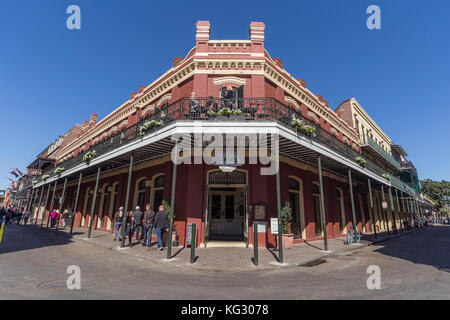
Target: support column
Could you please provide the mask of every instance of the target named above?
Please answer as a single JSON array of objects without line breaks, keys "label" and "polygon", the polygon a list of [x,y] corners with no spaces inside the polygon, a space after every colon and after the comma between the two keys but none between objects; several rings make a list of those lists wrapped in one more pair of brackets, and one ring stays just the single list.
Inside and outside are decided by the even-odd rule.
[{"label": "support column", "polygon": [[[277,167],[276,178],[277,207],[278,227],[279,252],[279,262],[283,264],[283,253],[282,238],[281,217],[281,203],[280,182],[280,177],[279,170],[280,172],[279,159],[279,154],[278,141],[277,139],[276,146],[276,162]],[[319,158],[320,159],[320,155]],[[320,164],[320,160],[319,161]]]},{"label": "support column", "polygon": [[[388,223],[389,221],[387,219],[387,209],[382,208],[384,214],[385,226],[387,230],[388,235],[390,235],[389,227],[389,223]],[[383,185],[381,185],[382,201],[383,202],[385,202],[385,198]],[[383,208],[383,205],[382,206]]]},{"label": "support column", "polygon": [[351,173],[351,169],[348,169],[349,186],[350,192],[351,207],[352,213],[352,219],[353,229],[356,234],[357,228],[356,216],[355,211],[354,200],[353,191],[352,178]]},{"label": "support column", "polygon": [[395,210],[392,195],[392,189],[390,185],[389,187],[389,197],[391,209],[391,212],[393,221],[393,225],[394,233],[397,234],[398,234],[396,223]]},{"label": "support column", "polygon": [[324,251],[328,251],[327,234],[326,226],[325,211],[325,207],[323,189],[323,181],[322,170],[321,161],[321,157],[319,154],[318,159],[318,164],[320,193],[321,206],[320,207],[322,222],[322,226],[324,237]]},{"label": "support column", "polygon": [[[172,241],[173,225],[175,200],[176,190],[177,171],[178,157],[178,145],[176,142],[174,149],[174,156],[172,157],[173,161],[172,175],[171,196],[171,209],[169,215],[170,215],[169,220],[169,227],[168,244],[167,259],[171,259]],[[195,248],[196,244],[196,243],[191,244],[191,247],[193,244]]]},{"label": "support column", "polygon": [[[32,197],[30,203],[32,200],[31,208],[32,211],[34,207],[37,199],[37,191],[38,191],[36,188],[36,192],[33,194],[32,192]],[[27,210],[28,212],[30,209],[30,208]]]},{"label": "support column", "polygon": [[27,207],[24,213],[25,215],[25,212],[32,210],[30,207],[32,207],[31,203],[33,199],[33,196],[35,192],[35,191],[33,188],[30,201],[28,201]]},{"label": "support column", "polygon": [[71,223],[70,234],[71,236],[73,232],[73,227],[76,214],[76,211],[78,200],[80,188],[82,177],[82,172],[80,172],[78,183],[78,184],[75,201],[73,211],[73,215]]},{"label": "support column", "polygon": [[97,194],[98,188],[99,179],[100,173],[100,165],[98,165],[97,175],[96,178],[96,182],[94,192],[93,199],[91,207],[90,220],[88,234],[88,238],[90,238],[94,219],[94,213],[96,201]]},{"label": "support column", "polygon": [[377,239],[377,237],[375,221],[373,207],[373,199],[371,185],[371,181],[369,178],[368,180],[369,195],[370,201],[370,212],[372,216],[372,225],[374,233],[375,239]]},{"label": "support column", "polygon": [[47,226],[46,226],[48,229],[50,219],[50,215],[53,209],[53,206],[54,200],[57,184],[57,180],[55,180],[55,182],[52,196],[50,206],[49,215],[47,221]]},{"label": "support column", "polygon": [[64,184],[62,194],[60,201],[59,212],[56,228],[57,231],[59,226],[61,216],[62,214],[62,209],[64,201],[65,193],[67,182],[68,177],[66,177],[64,181]]},{"label": "support column", "polygon": [[122,233],[121,243],[120,247],[123,248],[124,246],[125,238],[126,220],[128,212],[128,206],[129,196],[131,181],[133,166],[134,156],[133,158],[133,153],[131,153],[130,158],[129,171],[128,175],[128,179],[126,193],[126,200],[125,202],[124,213],[122,221],[122,228],[121,235]]},{"label": "support column", "polygon": [[50,183],[48,186],[46,198],[44,206],[44,210],[42,214],[41,221],[41,225],[39,226],[43,227],[43,222],[45,218],[46,209],[48,202],[49,195],[51,186]]},{"label": "support column", "polygon": [[397,205],[400,222],[400,225],[403,233],[404,230],[403,221],[401,207],[400,209],[400,204],[398,194],[398,190],[399,189],[395,188],[395,192]]},{"label": "support column", "polygon": [[[37,224],[38,217],[39,215],[39,210],[42,205],[42,198],[44,190],[44,185],[42,185],[41,190],[39,202],[39,207],[37,208],[39,208],[37,212],[36,213],[36,217],[34,223],[36,226]],[[31,213],[33,213],[32,211]]]}]

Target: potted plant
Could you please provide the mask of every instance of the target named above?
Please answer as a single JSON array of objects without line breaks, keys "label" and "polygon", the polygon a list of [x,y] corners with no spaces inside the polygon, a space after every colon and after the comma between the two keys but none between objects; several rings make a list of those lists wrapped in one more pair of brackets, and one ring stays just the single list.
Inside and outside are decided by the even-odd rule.
[{"label": "potted plant", "polygon": [[391,176],[388,174],[384,173],[383,175],[382,173],[382,177],[386,179],[387,181],[391,181]]},{"label": "potted plant", "polygon": [[56,168],[54,172],[55,172],[56,175],[60,175],[65,169],[63,167],[60,167]]},{"label": "potted plant", "polygon": [[[172,233],[172,242],[174,247],[178,246],[178,240],[177,229],[175,224],[174,222]],[[171,207],[168,201],[164,200],[162,201],[162,205],[164,209],[168,214],[170,220]],[[172,217],[175,218],[175,215]]]},{"label": "potted plant", "polygon": [[50,177],[48,174],[46,174],[42,176],[42,180],[44,181]]},{"label": "potted plant", "polygon": [[292,209],[288,201],[286,201],[280,212],[281,222],[282,240],[283,248],[288,248],[288,249],[293,247],[293,242],[294,234],[290,233],[289,227],[292,219]]},{"label": "potted plant", "polygon": [[306,135],[310,137],[314,136],[316,131],[315,127],[309,125],[305,125],[303,121],[298,119],[293,119],[291,123],[291,124],[297,131],[301,132]]},{"label": "potted plant", "polygon": [[96,151],[94,150],[89,152],[83,156],[83,161],[87,163],[88,164],[92,159],[96,157]]},{"label": "potted plant", "polygon": [[354,159],[360,166],[365,167],[365,166],[367,162],[366,160],[359,156],[355,157]]},{"label": "potted plant", "polygon": [[161,126],[162,124],[162,123],[155,120],[150,120],[152,121],[147,121],[140,126],[139,131],[139,135],[141,136],[145,134],[149,131],[151,131],[151,130]]}]

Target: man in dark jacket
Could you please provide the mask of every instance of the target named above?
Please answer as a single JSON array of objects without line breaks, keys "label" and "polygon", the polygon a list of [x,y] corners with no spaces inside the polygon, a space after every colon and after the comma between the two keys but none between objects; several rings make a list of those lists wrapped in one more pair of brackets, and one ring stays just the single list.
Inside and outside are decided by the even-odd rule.
[{"label": "man in dark jacket", "polygon": [[136,235],[136,240],[139,241],[141,237],[142,225],[143,212],[141,211],[139,206],[136,206],[136,210],[134,212],[135,229]]},{"label": "man in dark jacket", "polygon": [[150,248],[151,244],[152,236],[153,224],[154,226],[155,213],[154,211],[150,209],[150,204],[146,204],[146,210],[144,213],[144,236],[142,244],[142,246],[145,246],[147,242],[147,235],[148,237],[148,245]]},{"label": "man in dark jacket", "polygon": [[158,245],[157,243],[157,247],[158,246],[157,250],[159,251],[163,250],[162,235],[168,223],[168,213],[163,209],[165,208],[161,205],[160,204],[159,209],[159,210],[155,217],[154,225],[156,229]]}]

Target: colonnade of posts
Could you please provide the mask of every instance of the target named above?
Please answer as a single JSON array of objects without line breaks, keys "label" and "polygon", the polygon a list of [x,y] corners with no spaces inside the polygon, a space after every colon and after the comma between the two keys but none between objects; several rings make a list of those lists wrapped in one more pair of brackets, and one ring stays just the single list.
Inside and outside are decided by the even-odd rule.
[{"label": "colonnade of posts", "polygon": [[[417,200],[410,194],[405,195],[404,191],[394,187],[397,206],[397,211],[395,208],[392,193],[392,187],[388,186],[387,193],[388,191],[390,206],[390,211],[393,233],[398,234],[397,225],[396,210],[403,231],[403,219],[408,220],[408,212],[410,216],[410,223],[412,224],[414,220],[413,215],[421,217],[421,209]],[[383,219],[384,229],[390,234],[387,206],[383,206],[381,220],[378,211],[378,218],[376,218],[371,179],[367,180],[369,203],[369,230],[373,231],[375,238],[377,238],[377,222],[380,226]],[[178,148],[174,147],[175,159],[173,166],[171,196],[171,209],[169,215],[169,237],[167,255],[167,259],[171,259],[173,222],[175,201],[175,187],[176,183]],[[323,188],[323,177],[321,159],[320,154],[317,159],[318,165],[320,196],[320,211],[324,243],[324,250],[328,252],[327,231],[326,225],[325,202]],[[278,225],[279,262],[283,264],[283,256],[281,218],[280,173],[277,169],[276,178],[276,182]],[[352,171],[349,167],[348,172],[349,191],[352,216],[352,225],[354,230],[357,230],[357,224],[353,190]],[[91,216],[88,233],[88,238],[90,238],[93,225],[95,205],[101,169],[99,164],[97,170],[96,181],[93,199],[90,212]],[[134,156],[131,152],[129,162],[128,179],[126,189],[126,195],[124,212],[127,213],[131,186],[131,182],[133,167]],[[42,227],[48,203],[51,184],[47,184],[46,200],[42,203],[44,191],[44,185],[41,187],[39,199],[39,209],[43,206],[41,222]],[[79,176],[74,206],[71,211],[73,215],[71,220],[70,235],[73,231],[73,227],[83,173],[80,171]],[[64,201],[68,177],[66,176],[64,180],[62,195],[60,199],[59,212],[61,213]],[[57,180],[54,181],[53,192],[50,204],[50,212],[52,212],[57,185]],[[37,200],[38,189],[34,189],[32,192],[33,203],[31,204],[32,212]],[[121,247],[124,247],[125,235],[125,227],[122,227]],[[380,187],[382,201],[385,203],[385,191],[382,183]],[[126,213],[123,217],[122,226],[126,226]],[[279,168],[279,153],[276,152],[277,156],[276,160]],[[34,224],[37,224],[39,210],[38,210]],[[46,222],[48,228],[50,214]],[[402,209],[400,207],[400,202],[399,198],[401,198]],[[58,228],[59,223],[59,219],[56,228]]]}]

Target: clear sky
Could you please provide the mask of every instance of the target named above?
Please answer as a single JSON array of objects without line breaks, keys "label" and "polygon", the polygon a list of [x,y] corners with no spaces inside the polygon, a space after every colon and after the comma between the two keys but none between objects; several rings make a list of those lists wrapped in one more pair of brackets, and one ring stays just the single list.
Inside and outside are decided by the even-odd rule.
[{"label": "clear sky", "polygon": [[[449,130],[450,102],[450,1],[365,0],[267,1],[210,1],[66,0],[2,1],[0,5],[0,109],[1,128],[0,189],[9,186],[10,168],[23,170],[43,150],[58,137],[96,112],[100,119],[127,100],[130,94],[143,84],[148,85],[171,67],[172,60],[178,56],[184,57],[195,44],[195,24],[197,20],[209,20],[211,24],[211,39],[248,39],[248,26],[251,21],[263,21],[266,25],[265,47],[273,58],[278,56],[284,63],[284,68],[295,77],[305,79],[310,90],[323,96],[334,110],[343,100],[355,97],[382,129],[390,136],[394,143],[402,145],[417,168],[421,179],[426,178],[450,180],[450,135]],[[81,30],[67,30],[66,25],[66,7],[76,3],[81,9]],[[367,7],[376,3],[381,9],[381,30],[370,30],[366,27]]]}]

